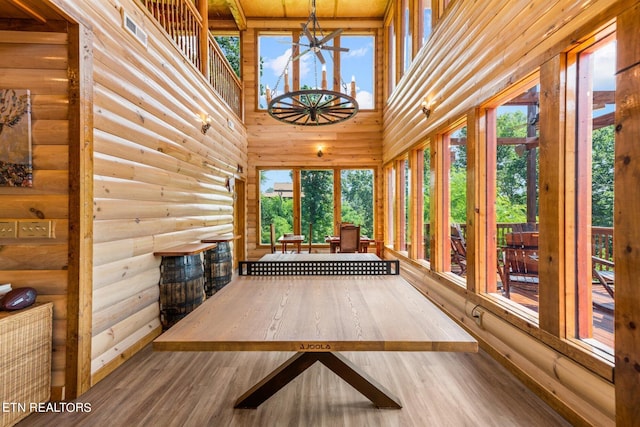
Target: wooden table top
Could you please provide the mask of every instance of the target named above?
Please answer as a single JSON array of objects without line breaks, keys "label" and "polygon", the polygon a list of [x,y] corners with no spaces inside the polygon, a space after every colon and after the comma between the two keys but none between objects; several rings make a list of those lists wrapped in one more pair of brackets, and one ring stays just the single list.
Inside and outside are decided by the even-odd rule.
[{"label": "wooden table top", "polygon": [[153,349],[167,351],[429,351],[478,351],[478,342],[407,282],[398,275],[375,276],[239,276],[154,341]]},{"label": "wooden table top", "polygon": [[215,243],[190,243],[176,246],[162,250],[156,251],[154,253],[155,256],[185,256],[198,254],[204,251],[215,248],[218,245]]},{"label": "wooden table top", "polygon": [[378,256],[372,253],[311,253],[313,254],[305,253],[298,254],[296,253],[291,254],[287,253],[274,253],[270,254],[267,254],[261,257],[259,261],[337,261],[372,261],[381,260]]}]

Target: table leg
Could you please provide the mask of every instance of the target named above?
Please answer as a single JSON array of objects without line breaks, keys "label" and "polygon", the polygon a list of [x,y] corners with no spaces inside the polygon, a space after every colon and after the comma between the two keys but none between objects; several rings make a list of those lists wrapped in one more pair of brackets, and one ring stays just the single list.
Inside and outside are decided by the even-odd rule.
[{"label": "table leg", "polygon": [[284,363],[240,397],[235,404],[235,408],[243,408],[254,409],[315,363],[319,361],[341,378],[373,402],[377,408],[399,409],[402,407],[398,399],[381,385],[371,378],[350,361],[338,353],[324,352],[299,352]]}]

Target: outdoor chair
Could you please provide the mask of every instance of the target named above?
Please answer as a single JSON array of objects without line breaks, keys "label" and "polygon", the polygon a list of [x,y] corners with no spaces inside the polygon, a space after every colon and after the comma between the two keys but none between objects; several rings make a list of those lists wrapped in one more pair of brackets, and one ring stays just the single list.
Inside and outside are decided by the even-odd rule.
[{"label": "outdoor chair", "polygon": [[592,262],[593,276],[600,285],[602,285],[609,295],[614,298],[615,289],[614,262],[612,261],[601,258],[592,255]]},{"label": "outdoor chair", "polygon": [[450,239],[451,243],[451,259],[452,263],[457,264],[460,270],[456,273],[463,277],[466,273],[467,265],[467,261],[466,242],[460,227],[458,224],[451,224],[451,235]]},{"label": "outdoor chair", "polygon": [[530,290],[534,291],[538,289],[539,282],[538,271],[538,248],[526,248],[510,247],[504,249],[505,258],[503,274],[504,280],[503,286],[506,298],[510,298],[510,292],[512,285],[526,290]]},{"label": "outdoor chair", "polygon": [[359,252],[360,248],[360,226],[350,225],[345,225],[343,224],[340,229],[340,247],[339,252],[344,253],[355,253]]}]

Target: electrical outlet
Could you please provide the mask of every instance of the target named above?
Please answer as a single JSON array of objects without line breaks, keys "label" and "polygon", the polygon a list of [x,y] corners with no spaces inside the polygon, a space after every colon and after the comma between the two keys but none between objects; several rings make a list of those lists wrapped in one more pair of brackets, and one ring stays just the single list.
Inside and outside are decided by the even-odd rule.
[{"label": "electrical outlet", "polygon": [[17,236],[17,222],[15,221],[0,221],[0,238],[16,238]]},{"label": "electrical outlet", "polygon": [[22,220],[18,220],[18,238],[53,238],[52,221],[42,221]]}]

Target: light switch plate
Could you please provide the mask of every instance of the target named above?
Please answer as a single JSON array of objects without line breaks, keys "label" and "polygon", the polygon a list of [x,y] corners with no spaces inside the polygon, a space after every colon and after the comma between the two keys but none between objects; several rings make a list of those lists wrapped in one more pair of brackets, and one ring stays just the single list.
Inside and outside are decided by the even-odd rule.
[{"label": "light switch plate", "polygon": [[17,236],[17,221],[0,221],[0,238],[16,238]]},{"label": "light switch plate", "polygon": [[49,238],[53,237],[52,225],[52,221],[46,221],[18,220],[18,238]]}]

